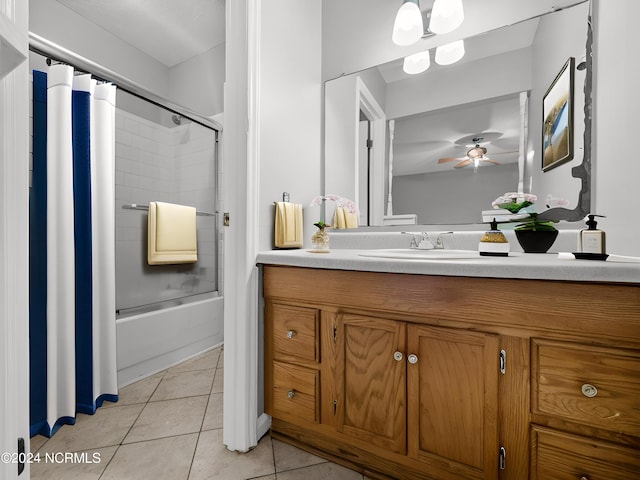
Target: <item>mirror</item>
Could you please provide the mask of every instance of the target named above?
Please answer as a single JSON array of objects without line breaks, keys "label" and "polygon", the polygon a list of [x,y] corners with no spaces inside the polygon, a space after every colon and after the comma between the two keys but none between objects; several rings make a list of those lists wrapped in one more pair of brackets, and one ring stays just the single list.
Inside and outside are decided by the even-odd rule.
[{"label": "mirror", "polygon": [[[579,221],[590,211],[590,118],[584,118],[590,102],[590,47],[587,42],[589,2],[585,0],[573,6],[465,39],[465,57],[455,65],[439,66],[432,59],[430,68],[421,74],[407,75],[402,70],[402,59],[327,81],[325,85],[325,191],[356,199],[361,209],[360,225],[390,225],[408,222],[427,225],[464,225],[482,223],[481,211],[491,209],[491,202],[503,192],[520,190],[538,195],[537,210],[544,217],[554,220]],[[542,170],[543,99],[549,87],[570,57],[575,60],[573,112],[573,158],[552,169]],[[467,153],[476,146],[487,151],[476,166]],[[547,198],[567,200],[563,208],[547,208]],[[366,149],[366,141],[370,137],[373,145]]]}]

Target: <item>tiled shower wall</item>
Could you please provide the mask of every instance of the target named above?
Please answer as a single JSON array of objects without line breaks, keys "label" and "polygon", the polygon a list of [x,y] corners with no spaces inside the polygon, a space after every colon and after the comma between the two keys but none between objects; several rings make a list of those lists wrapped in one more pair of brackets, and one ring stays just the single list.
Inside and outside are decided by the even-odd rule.
[{"label": "tiled shower wall", "polygon": [[161,111],[159,124],[117,108],[116,115],[116,294],[117,308],[122,315],[126,310],[169,300],[174,300],[218,290],[218,280],[216,252],[216,216],[197,216],[198,262],[194,264],[147,266],[147,215],[146,211],[123,209],[125,203],[147,205],[151,200],[194,206],[199,212],[214,212],[216,208],[216,188],[215,131],[182,118],[180,126],[171,121],[170,112]]}]

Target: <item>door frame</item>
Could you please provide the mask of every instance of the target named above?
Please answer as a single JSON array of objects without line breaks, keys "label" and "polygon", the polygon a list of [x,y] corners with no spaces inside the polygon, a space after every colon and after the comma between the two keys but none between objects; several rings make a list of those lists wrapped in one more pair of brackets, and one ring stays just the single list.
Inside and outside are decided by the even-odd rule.
[{"label": "door frame", "polygon": [[[13,55],[12,66],[2,65],[8,72],[0,81],[0,233],[0,448],[1,452],[17,453],[19,436],[25,439],[25,451],[29,453],[29,355],[28,257],[29,161],[29,139],[28,52],[28,2],[7,0],[0,3],[0,28],[3,57],[8,53]],[[15,463],[0,462],[0,478],[8,480],[18,478],[18,468]],[[27,463],[19,479],[27,479],[31,476]]]},{"label": "door frame", "polygon": [[[361,110],[370,122],[372,146],[371,153],[369,187],[370,210],[369,211],[370,225],[375,226],[383,225],[384,209],[384,203],[386,135],[386,114],[361,78],[356,77],[356,94],[358,105],[357,113]],[[354,175],[355,181],[355,200],[359,199],[359,186],[358,182],[359,176],[360,162],[364,160],[360,159],[360,147],[358,135],[356,134],[354,158],[356,158]],[[358,131],[359,121],[359,113],[355,120],[357,123],[355,131]]]}]

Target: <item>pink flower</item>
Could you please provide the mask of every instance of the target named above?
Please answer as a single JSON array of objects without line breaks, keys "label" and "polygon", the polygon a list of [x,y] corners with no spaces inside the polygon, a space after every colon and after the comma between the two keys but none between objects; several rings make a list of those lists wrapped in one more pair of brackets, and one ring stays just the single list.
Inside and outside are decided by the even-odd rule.
[{"label": "pink flower", "polygon": [[359,213],[359,210],[355,202],[351,200],[341,196],[333,194],[328,194],[324,196],[317,196],[311,201],[310,206],[317,206],[321,205],[323,201],[327,200],[334,201],[337,206],[344,208],[347,212],[352,213]]},{"label": "pink flower", "polygon": [[546,204],[547,208],[568,206],[569,205],[569,201],[563,198],[559,197],[553,197],[552,194],[548,194],[546,200]]}]

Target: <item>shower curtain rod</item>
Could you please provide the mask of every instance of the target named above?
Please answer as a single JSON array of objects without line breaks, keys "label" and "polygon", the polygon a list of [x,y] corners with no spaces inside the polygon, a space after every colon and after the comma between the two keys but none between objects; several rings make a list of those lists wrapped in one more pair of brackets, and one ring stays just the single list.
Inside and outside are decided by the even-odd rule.
[{"label": "shower curtain rod", "polygon": [[223,127],[217,122],[171,102],[151,92],[139,84],[103,66],[85,58],[32,32],[29,32],[29,50],[49,58],[55,60],[91,74],[100,79],[113,83],[119,88],[135,96],[167,109],[205,127],[221,132]]}]

